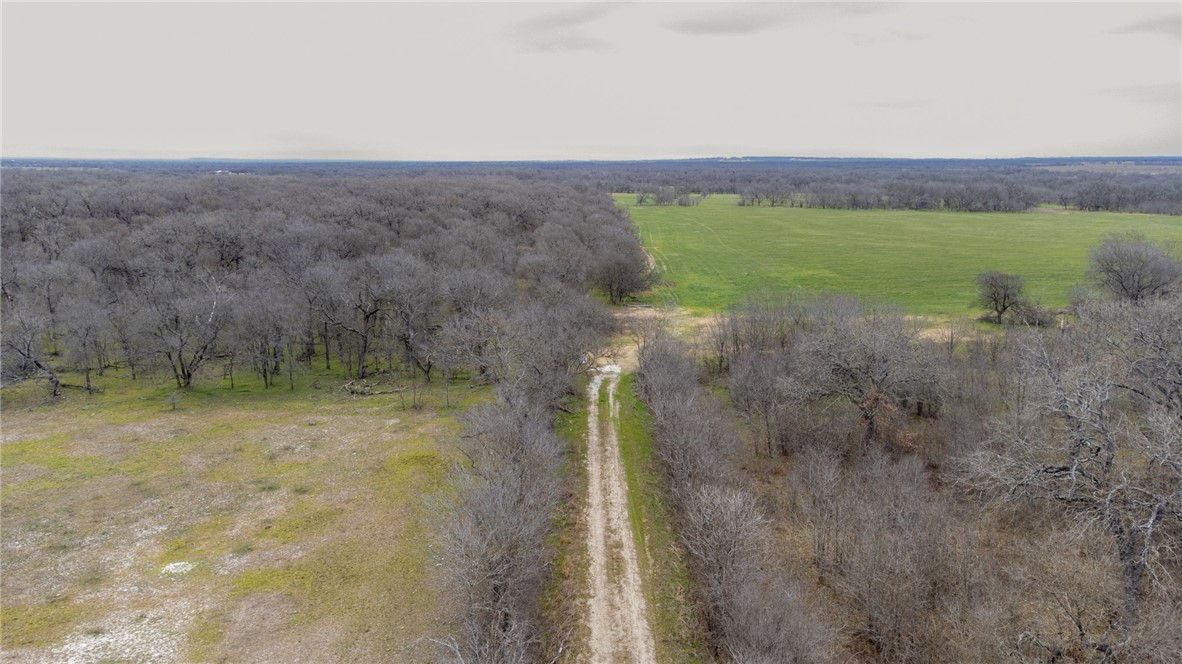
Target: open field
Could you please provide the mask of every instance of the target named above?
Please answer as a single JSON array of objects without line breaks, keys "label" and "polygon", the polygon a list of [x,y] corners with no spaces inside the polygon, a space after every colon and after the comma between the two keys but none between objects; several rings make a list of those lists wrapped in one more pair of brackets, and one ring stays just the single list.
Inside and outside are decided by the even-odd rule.
[{"label": "open field", "polygon": [[928,315],[975,315],[981,311],[974,304],[976,275],[989,269],[1018,274],[1025,278],[1027,293],[1049,307],[1067,304],[1072,287],[1084,281],[1090,247],[1107,234],[1138,231],[1152,239],[1182,241],[1182,218],[1150,215],[1078,212],[1049,207],[1016,214],[739,207],[735,196],[713,195],[694,207],[666,206],[636,206],[633,194],[615,194],[615,201],[630,212],[667,285],[648,297],[653,304],[675,304],[700,312],[720,309],[761,288],[839,292],[898,303],[912,313]]},{"label": "open field", "polygon": [[[233,391],[209,379],[184,396],[172,410],[167,383],[133,382],[110,373],[97,381],[107,392],[90,396],[71,389],[59,403],[47,403],[42,384],[20,383],[2,391],[3,441],[0,451],[3,485],[3,648],[6,661],[265,661],[429,661],[436,652],[426,637],[437,636],[440,614],[432,579],[429,509],[451,462],[447,444],[459,430],[437,381],[427,392],[423,409],[406,408],[397,394],[354,398],[335,388],[344,381],[339,376],[311,375],[294,392],[241,380]],[[487,390],[452,385],[448,398],[457,411],[487,397]]]}]

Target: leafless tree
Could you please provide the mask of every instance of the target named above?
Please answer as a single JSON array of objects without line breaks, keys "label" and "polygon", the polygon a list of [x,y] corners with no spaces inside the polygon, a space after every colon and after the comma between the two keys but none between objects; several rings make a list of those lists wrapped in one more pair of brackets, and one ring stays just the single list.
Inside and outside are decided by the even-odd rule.
[{"label": "leafless tree", "polygon": [[1143,235],[1133,235],[1109,237],[1091,251],[1091,275],[1102,289],[1116,298],[1136,302],[1164,295],[1178,288],[1182,275],[1182,261],[1167,248],[1148,240]]},{"label": "leafless tree", "polygon": [[383,296],[388,304],[391,333],[402,346],[404,361],[415,366],[422,372],[424,380],[429,382],[435,361],[431,345],[431,336],[439,326],[438,319],[442,295],[439,276],[423,260],[399,251],[391,257],[393,261]]},{"label": "leafless tree", "polygon": [[6,304],[4,311],[2,342],[5,351],[2,356],[4,360],[3,369],[5,382],[37,376],[43,376],[49,384],[51,396],[56,397],[61,395],[61,381],[55,368],[43,350],[44,338],[48,329],[44,318],[34,308],[19,302]]},{"label": "leafless tree", "polygon": [[788,411],[801,405],[781,389],[788,372],[788,354],[783,351],[743,352],[730,370],[730,394],[736,406],[747,419],[758,437],[762,439],[765,454],[771,457],[784,442]]},{"label": "leafless tree", "polygon": [[1113,360],[1117,386],[1182,418],[1182,316],[1182,297],[1160,298],[1140,305],[1097,303],[1086,305],[1080,311],[1082,325],[1077,335],[1088,334],[1096,345]]},{"label": "leafless tree", "polygon": [[1001,324],[1006,313],[1023,302],[1024,294],[1024,281],[1020,276],[996,271],[989,271],[977,275],[976,280],[978,292],[977,297],[978,303],[994,312],[996,324]]},{"label": "leafless tree", "polygon": [[315,300],[318,314],[333,326],[352,336],[357,341],[357,378],[366,378],[370,372],[369,355],[383,319],[388,310],[388,291],[394,280],[394,266],[388,258],[375,256],[350,262],[343,268],[325,263],[312,266],[305,275],[306,287],[319,293]]},{"label": "leafless tree", "polygon": [[712,644],[723,658],[743,662],[825,662],[831,655],[832,638],[826,626],[805,607],[801,587],[773,558],[772,527],[750,490],[743,486],[735,461],[740,442],[718,400],[702,393],[696,368],[682,345],[666,333],[658,331],[645,334],[640,350],[639,389],[653,416],[654,452],[669,480],[670,497],[678,515],[681,533],[703,601]]},{"label": "leafless tree", "polygon": [[536,662],[541,646],[541,634],[539,598],[553,552],[547,541],[563,492],[558,471],[563,459],[564,448],[549,426],[550,420],[542,410],[533,410],[520,399],[506,399],[497,406],[480,408],[465,417],[465,450],[470,464],[455,471],[456,502],[441,515],[442,563],[447,587],[459,611],[451,638],[444,641],[458,662]]},{"label": "leafless tree", "polygon": [[687,499],[684,509],[682,536],[707,603],[708,622],[719,650],[730,662],[823,662],[827,655],[827,635],[823,626],[802,607],[803,595],[795,581],[768,571],[772,561],[769,555],[771,524],[760,512],[752,495],[741,489],[713,484],[703,484]]},{"label": "leafless tree", "polygon": [[914,402],[918,411],[939,406],[938,377],[932,365],[921,358],[908,322],[898,313],[839,300],[821,306],[815,329],[803,334],[794,349],[794,365],[799,368],[797,386],[804,398],[813,400],[830,396],[840,397],[857,406],[862,419],[865,442],[880,441],[906,448],[912,446],[906,435],[890,425],[901,416],[900,405]]},{"label": "leafless tree", "polygon": [[649,266],[635,235],[627,230],[609,227],[602,232],[596,243],[595,254],[596,258],[591,272],[594,283],[609,296],[610,301],[614,304],[620,304],[626,297],[649,288],[655,283],[657,276]]},{"label": "leafless tree", "polygon": [[992,447],[968,457],[969,474],[985,486],[995,486],[998,499],[1041,501],[1070,518],[1090,522],[1109,534],[1120,571],[1121,598],[1117,633],[1110,638],[1091,641],[1096,650],[1107,651],[1132,634],[1137,625],[1140,609],[1150,588],[1169,583],[1167,561],[1177,560],[1182,529],[1182,455],[1177,414],[1155,404],[1142,414],[1133,414],[1122,406],[1119,365],[1084,340],[1062,348],[1030,334],[1024,343],[1023,370],[1036,382],[1038,413],[1049,419],[1017,427],[998,427]]},{"label": "leafless tree", "polygon": [[102,310],[94,298],[94,291],[80,290],[64,300],[62,327],[66,351],[64,355],[69,366],[83,374],[84,388],[88,393],[92,391],[92,373],[103,366],[104,338],[108,335]]}]

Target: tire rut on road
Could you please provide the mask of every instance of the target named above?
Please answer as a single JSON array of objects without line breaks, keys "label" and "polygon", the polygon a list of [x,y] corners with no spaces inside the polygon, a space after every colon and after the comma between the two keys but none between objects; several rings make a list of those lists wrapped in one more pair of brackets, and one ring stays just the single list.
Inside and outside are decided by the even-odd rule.
[{"label": "tire rut on road", "polygon": [[[620,366],[600,367],[588,385],[588,449],[587,458],[588,486],[587,514],[590,567],[587,619],[590,627],[590,661],[594,664],[631,662],[647,664],[656,662],[654,641],[649,625],[648,609],[640,579],[637,551],[628,516],[628,494],[618,443],[618,404],[615,397],[620,375]],[[600,418],[599,391],[606,381],[608,398],[608,417]]]}]

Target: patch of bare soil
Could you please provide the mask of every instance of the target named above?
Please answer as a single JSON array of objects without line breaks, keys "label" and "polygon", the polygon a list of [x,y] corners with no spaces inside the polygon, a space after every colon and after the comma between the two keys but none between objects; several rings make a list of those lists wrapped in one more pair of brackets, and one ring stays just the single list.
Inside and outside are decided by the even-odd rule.
[{"label": "patch of bare soil", "polygon": [[[637,554],[628,516],[628,495],[619,449],[617,428],[618,408],[615,393],[619,380],[620,367],[612,365],[599,368],[588,385],[588,450],[587,455],[588,489],[587,516],[590,565],[587,619],[590,629],[590,663],[642,662],[655,662],[654,641],[649,625],[649,612],[641,584]],[[610,416],[601,422],[599,411],[600,389],[606,380]]]}]

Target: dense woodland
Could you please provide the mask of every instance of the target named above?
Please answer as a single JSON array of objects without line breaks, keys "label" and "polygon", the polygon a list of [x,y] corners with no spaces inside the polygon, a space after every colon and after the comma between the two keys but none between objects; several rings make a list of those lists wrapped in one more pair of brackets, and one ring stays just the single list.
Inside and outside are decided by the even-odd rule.
[{"label": "dense woodland", "polygon": [[[686,346],[658,328],[639,329],[642,393],[653,414],[655,442],[701,590],[716,652],[725,661],[910,661],[1173,662],[1182,658],[1182,328],[1182,265],[1175,260],[1154,294],[1134,297],[1124,286],[1136,270],[1118,270],[1126,279],[1113,279],[1109,254],[1118,250],[1135,266],[1143,243],[1113,240],[1092,252],[1097,293],[1076,307],[1074,323],[1054,330],[1017,324],[1004,333],[980,334],[956,326],[924,335],[900,313],[850,299],[764,297],[735,308],[713,325],[699,346]],[[724,403],[708,387],[726,387]],[[727,417],[729,403],[742,425]]]},{"label": "dense woodland", "polygon": [[[5,375],[11,379],[41,373],[54,383],[58,367],[89,374],[119,365],[135,376],[145,371],[170,374],[183,389],[208,365],[233,374],[253,370],[267,383],[284,381],[314,359],[360,379],[392,366],[413,369],[425,380],[468,364],[465,347],[478,321],[522,303],[578,301],[568,293],[598,288],[616,300],[647,284],[647,268],[632,225],[605,195],[560,185],[473,176],[358,178],[185,176],[76,171],[6,171],[3,184],[3,294],[5,310]],[[476,368],[482,373],[494,369],[481,360]]]},{"label": "dense woodland", "polygon": [[[921,332],[904,313],[846,298],[764,295],[717,317],[696,344],[677,339],[654,323],[632,329],[640,350],[639,390],[652,415],[655,454],[691,567],[713,655],[723,661],[1178,661],[1182,655],[1182,267],[1172,249],[1128,237],[1112,239],[1092,251],[1091,288],[1060,326],[1043,327],[995,302],[996,333],[956,326]],[[675,195],[738,192],[747,203],[1017,211],[1047,200],[1090,209],[1182,213],[1182,186],[1176,176],[1022,168],[944,170],[719,168],[590,167],[583,168],[406,170],[398,172],[199,173],[161,169],[8,169],[3,172],[2,225],[3,380],[43,380],[49,394],[92,389],[91,376],[108,371],[165,378],[182,391],[198,381],[255,374],[271,389],[288,389],[309,366],[323,367],[360,395],[390,381],[466,380],[495,384],[496,400],[465,417],[464,466],[453,475],[454,497],[440,526],[441,565],[456,618],[439,640],[445,657],[468,662],[534,662],[562,647],[547,642],[540,597],[552,574],[554,518],[568,492],[561,469],[569,450],[554,429],[554,414],[574,392],[582,354],[600,348],[614,325],[603,300],[617,303],[653,282],[634,227],[606,193],[612,189]]]},{"label": "dense woodland", "polygon": [[69,388],[91,391],[91,375],[119,369],[133,379],[168,376],[180,391],[211,377],[233,382],[235,373],[253,372],[272,389],[288,389],[313,362],[338,373],[347,390],[361,395],[397,384],[460,379],[495,385],[496,401],[467,418],[468,463],[454,477],[456,499],[441,520],[445,579],[457,620],[439,640],[460,661],[531,661],[542,648],[539,595],[551,572],[547,540],[564,486],[558,471],[567,449],[554,432],[554,410],[568,397],[583,354],[601,347],[612,324],[603,303],[588,294],[594,287],[615,301],[648,284],[649,272],[633,226],[605,194],[559,184],[470,175],[361,178],[205,175],[200,177],[82,171],[6,171],[3,183],[3,380],[43,379],[52,397]]}]

